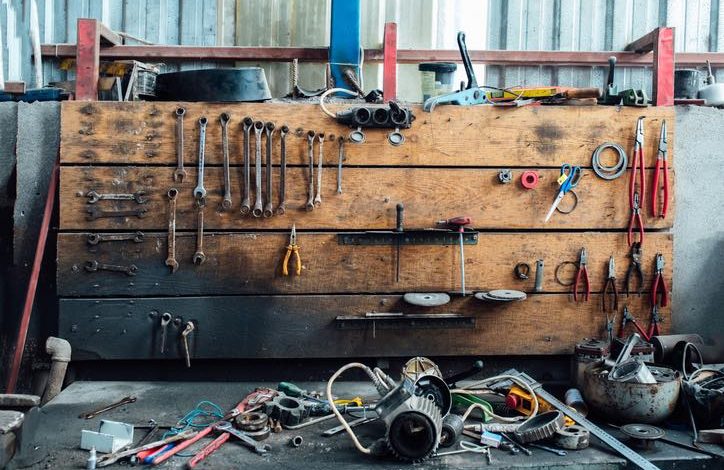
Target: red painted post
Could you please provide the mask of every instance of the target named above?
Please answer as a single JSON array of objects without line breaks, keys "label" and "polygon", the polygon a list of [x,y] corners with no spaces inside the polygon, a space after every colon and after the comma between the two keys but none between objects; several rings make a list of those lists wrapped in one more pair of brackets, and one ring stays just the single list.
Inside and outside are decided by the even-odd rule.
[{"label": "red painted post", "polygon": [[396,100],[397,84],[397,24],[393,22],[387,22],[384,27],[383,50],[383,98],[385,102]]},{"label": "red painted post", "polygon": [[657,28],[658,34],[654,36],[653,53],[653,76],[652,101],[655,106],[670,106],[674,105],[674,69],[675,65],[674,48],[674,28],[667,27]]},{"label": "red painted post", "polygon": [[81,101],[93,101],[98,99],[99,62],[100,48],[100,26],[98,21],[94,19],[80,18],[77,21],[76,77],[76,84],[75,99]]}]

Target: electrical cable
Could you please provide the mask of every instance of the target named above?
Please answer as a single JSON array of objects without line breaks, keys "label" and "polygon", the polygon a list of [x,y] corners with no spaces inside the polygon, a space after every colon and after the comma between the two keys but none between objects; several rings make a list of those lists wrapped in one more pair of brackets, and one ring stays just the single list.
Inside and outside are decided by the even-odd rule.
[{"label": "electrical cable", "polygon": [[[526,422],[533,418],[537,415],[539,408],[539,404],[538,399],[534,391],[530,385],[523,381],[519,377],[508,375],[498,375],[475,382],[467,386],[454,390],[459,393],[466,393],[470,390],[472,390],[486,384],[502,380],[510,380],[525,389],[531,395],[534,406],[531,413],[521,424]],[[519,419],[500,416],[493,413],[492,416],[504,422],[515,422]]]},{"label": "electrical cable", "polygon": [[349,95],[357,97],[358,93],[349,90],[344,88],[331,88],[320,95],[319,103],[321,108],[324,113],[333,118],[337,116],[326,108],[324,101],[326,97],[333,93],[345,93]]}]

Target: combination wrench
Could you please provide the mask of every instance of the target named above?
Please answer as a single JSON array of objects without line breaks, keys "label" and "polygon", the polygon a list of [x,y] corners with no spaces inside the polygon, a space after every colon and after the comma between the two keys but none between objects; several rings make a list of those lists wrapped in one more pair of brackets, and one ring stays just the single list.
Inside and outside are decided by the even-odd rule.
[{"label": "combination wrench", "polygon": [[223,160],[224,182],[224,194],[222,204],[221,203],[223,209],[230,209],[232,205],[230,179],[229,156],[228,131],[228,124],[230,120],[230,115],[227,113],[222,113],[219,118],[222,130],[222,144]]},{"label": "combination wrench", "polygon": [[87,219],[92,220],[100,218],[129,217],[144,218],[148,210],[147,208],[143,207],[136,209],[129,210],[111,211],[105,211],[100,209],[96,206],[92,206],[87,209],[88,214]]},{"label": "combination wrench", "polygon": [[274,122],[267,122],[265,125],[266,147],[266,196],[267,202],[264,208],[263,215],[266,218],[272,217],[274,213],[273,209],[272,194],[272,170],[273,172],[272,162],[273,134],[275,127]]},{"label": "combination wrench", "polygon": [[241,443],[247,447],[253,450],[258,454],[262,455],[265,454],[271,450],[271,446],[268,444],[258,442],[242,431],[237,430],[229,421],[221,421],[215,425],[215,428],[222,432],[226,432],[240,439]]},{"label": "combination wrench", "polygon": [[90,245],[97,245],[101,242],[114,241],[132,241],[136,243],[140,243],[144,241],[144,236],[143,232],[138,231],[134,233],[124,234],[100,234],[92,233],[87,235],[87,243]]},{"label": "combination wrench", "polygon": [[316,194],[313,202],[315,207],[319,207],[322,203],[321,196],[322,174],[323,164],[323,146],[325,137],[324,133],[318,133],[319,145],[319,150],[317,168],[317,181]]},{"label": "combination wrench", "polygon": [[256,138],[255,147],[255,204],[252,213],[253,217],[261,217],[263,214],[262,181],[261,147],[262,131],[265,125],[261,120],[254,123],[255,140]]},{"label": "combination wrench", "polygon": [[168,253],[165,261],[165,265],[171,268],[171,273],[175,273],[178,269],[179,265],[176,259],[175,251],[176,211],[176,202],[178,191],[176,188],[170,188],[167,194],[169,201],[168,230],[167,239],[167,247]]},{"label": "combination wrench", "polygon": [[91,419],[98,415],[127,404],[133,403],[137,401],[136,397],[131,395],[111,404],[90,412],[80,414],[78,418],[85,419]]},{"label": "combination wrench", "polygon": [[131,193],[102,194],[92,190],[85,194],[89,204],[94,204],[101,200],[130,201],[134,201],[138,204],[146,204],[149,199],[145,197],[145,191],[139,191]]},{"label": "combination wrench", "polygon": [[344,148],[345,139],[342,135],[339,138],[338,169],[337,170],[337,193],[342,195],[342,175],[343,163],[345,159]]},{"label": "combination wrench", "polygon": [[133,264],[127,266],[115,265],[100,263],[96,260],[86,261],[85,268],[86,272],[96,272],[101,270],[115,272],[119,272],[124,273],[129,276],[135,276],[138,270],[137,266]]},{"label": "combination wrench", "polygon": [[308,195],[308,199],[305,207],[308,212],[314,210],[314,146],[314,142],[316,135],[314,131],[310,130],[307,134],[308,142],[309,171]]},{"label": "combination wrench", "polygon": [[565,456],[567,455],[567,451],[560,449],[558,449],[535,443],[528,443],[527,446],[532,447],[547,451],[554,454],[561,456]]},{"label": "combination wrench", "polygon": [[177,163],[177,167],[173,175],[173,181],[182,183],[186,176],[186,172],[184,168],[184,116],[186,112],[185,108],[181,107],[178,107],[175,112],[176,116],[176,143]]},{"label": "combination wrench", "polygon": [[170,323],[172,319],[172,315],[168,312],[164,312],[161,317],[161,335],[160,350],[161,354],[165,354],[166,348],[166,343],[168,334],[167,330]]},{"label": "combination wrench", "polygon": [[205,149],[207,118],[203,116],[198,120],[199,128],[199,139],[198,162],[198,176],[197,185],[193,192],[193,194],[197,201],[202,205],[207,193],[207,192],[204,186],[204,171]]},{"label": "combination wrench", "polygon": [[197,227],[196,246],[196,250],[192,258],[192,260],[195,265],[199,265],[203,264],[206,259],[206,256],[203,251],[204,221],[204,205],[200,203],[197,207]]},{"label": "combination wrench", "polygon": [[289,130],[288,126],[284,125],[280,128],[280,160],[281,158],[280,167],[280,181],[279,186],[280,197],[280,202],[276,210],[276,215],[284,215],[286,210],[286,163],[286,135]]},{"label": "combination wrench", "polygon": [[243,120],[242,124],[243,134],[243,199],[241,205],[240,211],[242,215],[248,215],[251,209],[250,202],[250,131],[254,123],[253,122],[252,118],[247,116]]}]

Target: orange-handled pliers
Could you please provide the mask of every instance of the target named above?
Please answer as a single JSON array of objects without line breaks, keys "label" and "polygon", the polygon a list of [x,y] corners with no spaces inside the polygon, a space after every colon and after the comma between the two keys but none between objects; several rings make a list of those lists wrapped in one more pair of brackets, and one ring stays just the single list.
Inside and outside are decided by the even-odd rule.
[{"label": "orange-handled pliers", "polygon": [[[667,158],[667,130],[666,121],[664,120],[661,127],[659,143],[655,170],[653,178],[652,205],[652,216],[665,218],[667,213],[669,198],[668,165]],[[657,198],[659,194],[659,184],[660,174],[662,179],[663,199],[660,212]]]},{"label": "orange-handled pliers", "polygon": [[297,276],[301,275],[302,265],[301,257],[300,256],[299,247],[296,242],[296,229],[294,224],[291,231],[289,246],[286,247],[286,252],[282,267],[282,274],[285,276],[289,276],[289,272],[288,267],[291,256],[294,254],[296,265],[295,272]]}]

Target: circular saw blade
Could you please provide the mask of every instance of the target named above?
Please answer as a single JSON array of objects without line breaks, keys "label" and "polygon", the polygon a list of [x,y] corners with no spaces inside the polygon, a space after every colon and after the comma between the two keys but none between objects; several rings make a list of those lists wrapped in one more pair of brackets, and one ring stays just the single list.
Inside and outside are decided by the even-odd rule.
[{"label": "circular saw blade", "polygon": [[444,305],[450,302],[450,295],[443,293],[406,293],[403,297],[404,301],[408,303],[408,304],[425,307],[431,307]]}]

